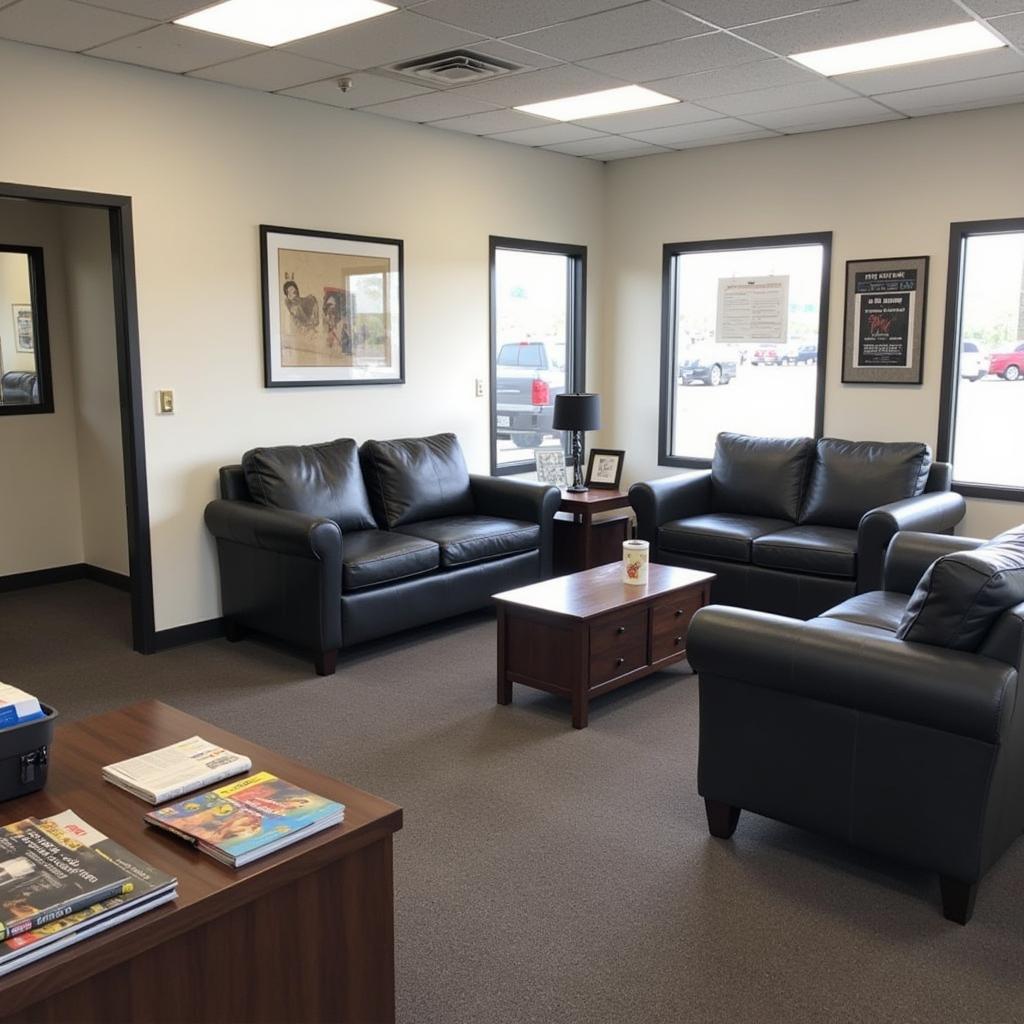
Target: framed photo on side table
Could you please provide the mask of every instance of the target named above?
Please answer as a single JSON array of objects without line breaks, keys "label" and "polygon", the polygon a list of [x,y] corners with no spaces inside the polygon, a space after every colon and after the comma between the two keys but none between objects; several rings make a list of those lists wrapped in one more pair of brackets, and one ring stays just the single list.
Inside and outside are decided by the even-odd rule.
[{"label": "framed photo on side table", "polygon": [[622,474],[625,454],[624,450],[591,449],[589,457],[586,479],[586,486],[590,488],[618,490]]},{"label": "framed photo on side table", "polygon": [[401,240],[260,225],[265,387],[324,386],[404,383],[403,244]]},{"label": "framed photo on side table", "polygon": [[847,261],[842,383],[897,384],[921,385],[922,378],[923,341],[929,257],[917,257]]},{"label": "framed photo on side table", "polygon": [[537,482],[565,488],[568,484],[564,452],[560,449],[535,449],[535,459]]}]

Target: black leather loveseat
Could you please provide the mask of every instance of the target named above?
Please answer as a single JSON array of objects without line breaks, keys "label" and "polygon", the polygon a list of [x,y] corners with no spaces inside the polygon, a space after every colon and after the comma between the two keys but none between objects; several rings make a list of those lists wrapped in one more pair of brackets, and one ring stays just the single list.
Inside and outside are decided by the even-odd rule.
[{"label": "black leather loveseat", "polygon": [[31,371],[9,371],[0,378],[0,392],[2,392],[4,405],[14,405],[39,404],[39,389],[37,372]]},{"label": "black leather loveseat", "polygon": [[887,553],[882,590],[857,595],[809,622],[743,609],[712,606],[696,612],[687,637],[688,659],[700,678],[699,792],[705,797],[711,833],[727,839],[744,809],[840,839],[940,874],[945,916],[963,924],[970,918],[978,880],[1024,829],[1024,712],[1019,691],[1024,658],[1024,526],[989,541],[915,533],[897,533]]},{"label": "black leather loveseat", "polygon": [[244,454],[241,464],[220,469],[221,498],[208,504],[204,518],[217,543],[223,611],[229,638],[238,639],[250,628],[311,652],[320,675],[334,672],[338,649],[487,605],[492,594],[551,576],[553,518],[561,495],[555,487],[469,474],[456,436],[443,434],[425,438],[366,442],[360,448],[349,438],[316,445],[257,448]]},{"label": "black leather loveseat", "polygon": [[711,468],[632,485],[629,494],[637,519],[639,536],[650,543],[652,560],[716,573],[711,593],[713,602],[809,618],[849,596],[879,588],[886,546],[898,530],[950,533],[966,512],[964,498],[950,491],[951,466],[932,462],[928,445],[916,443],[855,442],[830,438],[766,438],[724,433],[718,436]]}]

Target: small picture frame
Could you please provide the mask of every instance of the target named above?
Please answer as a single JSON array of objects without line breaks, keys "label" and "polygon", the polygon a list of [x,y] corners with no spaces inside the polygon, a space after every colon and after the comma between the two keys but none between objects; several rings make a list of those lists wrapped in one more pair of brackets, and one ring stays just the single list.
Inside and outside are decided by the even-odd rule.
[{"label": "small picture frame", "polygon": [[26,354],[35,352],[35,346],[33,312],[32,304],[12,304],[12,309],[15,337],[15,348],[18,353]]},{"label": "small picture frame", "polygon": [[568,484],[564,452],[560,449],[535,449],[536,476],[539,483],[552,485],[564,489]]},{"label": "small picture frame", "polygon": [[625,450],[590,449],[586,480],[586,486],[590,488],[618,490],[622,474],[625,454]]}]

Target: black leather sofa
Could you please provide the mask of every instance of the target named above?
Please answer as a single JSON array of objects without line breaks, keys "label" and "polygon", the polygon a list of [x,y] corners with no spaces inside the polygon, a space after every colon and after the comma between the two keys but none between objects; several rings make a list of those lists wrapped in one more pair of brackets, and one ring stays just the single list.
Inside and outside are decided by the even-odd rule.
[{"label": "black leather sofa", "polygon": [[776,439],[724,433],[718,437],[711,468],[632,485],[628,494],[637,517],[638,535],[651,544],[651,560],[715,573],[712,602],[809,618],[849,596],[879,588],[885,547],[898,530],[950,533],[966,512],[964,498],[950,491],[951,469],[947,463],[933,463],[927,444],[858,442],[829,438]]},{"label": "black leather sofa", "polygon": [[1024,713],[1017,706],[1024,656],[1024,526],[990,541],[900,532],[888,547],[882,590],[857,595],[808,622],[742,609],[714,606],[697,611],[688,633],[688,658],[699,675],[700,719],[698,790],[705,797],[711,834],[727,839],[744,809],[846,841],[940,874],[944,915],[965,924],[972,912],[978,880],[1024,829]]},{"label": "black leather sofa", "polygon": [[223,611],[229,639],[240,639],[247,630],[256,630],[313,653],[318,674],[334,673],[338,649],[488,605],[492,594],[551,576],[553,521],[561,495],[555,487],[469,474],[457,438],[450,433],[425,438],[366,442],[360,448],[349,438],[311,446],[260,447],[244,454],[241,464],[220,469],[220,498],[206,506],[205,522],[216,539]]},{"label": "black leather sofa", "polygon": [[0,380],[0,388],[2,392],[4,405],[39,404],[39,398],[38,373],[31,371],[7,371]]}]

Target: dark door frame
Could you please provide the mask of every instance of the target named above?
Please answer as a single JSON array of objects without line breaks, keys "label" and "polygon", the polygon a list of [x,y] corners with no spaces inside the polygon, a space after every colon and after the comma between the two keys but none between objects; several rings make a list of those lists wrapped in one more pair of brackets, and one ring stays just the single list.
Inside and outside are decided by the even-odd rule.
[{"label": "dark door frame", "polygon": [[156,651],[151,546],[144,430],[131,197],[126,196],[59,189],[0,182],[0,198],[31,200],[59,205],[107,209],[109,218],[122,443],[125,484],[130,577],[133,650],[146,654]]}]

